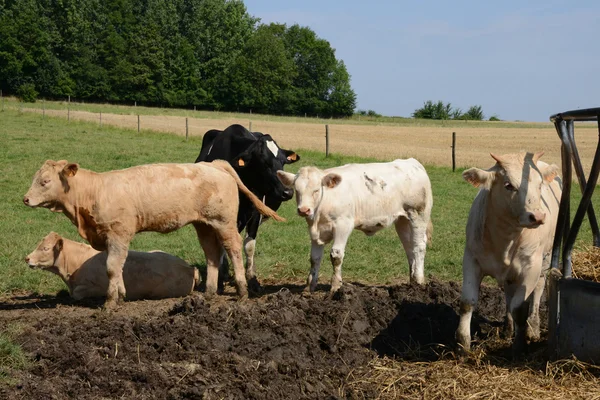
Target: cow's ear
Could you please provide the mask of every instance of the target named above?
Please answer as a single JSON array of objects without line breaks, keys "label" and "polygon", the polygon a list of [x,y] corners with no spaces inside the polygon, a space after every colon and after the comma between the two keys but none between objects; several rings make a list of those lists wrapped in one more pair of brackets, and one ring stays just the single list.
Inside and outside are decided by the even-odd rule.
[{"label": "cow's ear", "polygon": [[470,183],[473,187],[478,187],[482,185],[486,185],[492,178],[493,172],[487,171],[481,169],[475,168],[471,168],[463,172],[462,176],[464,180]]},{"label": "cow's ear", "polygon": [[293,151],[287,150],[283,150],[286,157],[286,164],[291,164],[300,160],[300,156],[296,153]]},{"label": "cow's ear", "polygon": [[62,174],[66,177],[72,177],[76,175],[79,168],[79,165],[76,163],[70,163],[66,165],[65,165],[62,170]]},{"label": "cow's ear", "polygon": [[552,182],[558,175],[559,171],[559,167],[554,164],[552,164],[545,167],[541,170],[542,174],[544,180],[548,183]]},{"label": "cow's ear", "polygon": [[63,239],[61,238],[59,238],[55,244],[54,249],[57,252],[61,252],[63,248]]},{"label": "cow's ear", "polygon": [[334,173],[330,173],[323,177],[322,182],[323,186],[327,187],[331,189],[336,187],[342,181],[342,177],[339,175]]},{"label": "cow's ear", "polygon": [[296,175],[286,172],[282,170],[278,170],[277,172],[277,176],[284,186],[288,188],[292,188],[293,187]]}]

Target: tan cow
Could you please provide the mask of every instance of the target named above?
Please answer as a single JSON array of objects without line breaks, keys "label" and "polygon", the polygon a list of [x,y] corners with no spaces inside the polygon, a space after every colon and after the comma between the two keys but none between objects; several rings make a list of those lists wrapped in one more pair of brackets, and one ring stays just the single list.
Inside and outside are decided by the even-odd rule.
[{"label": "tan cow", "polygon": [[[39,268],[57,274],[67,284],[71,296],[76,300],[105,296],[109,285],[106,269],[107,253],[98,251],[86,244],[76,242],[62,237],[56,233],[51,232],[40,242],[35,250],[24,259],[31,268]],[[190,266],[182,259],[160,251],[145,252],[129,251],[123,269],[123,278],[128,300],[145,299],[156,299],[186,296],[192,292],[199,280],[198,270]]]},{"label": "tan cow", "polygon": [[218,269],[222,245],[233,262],[238,295],[242,298],[247,297],[247,286],[241,254],[241,239],[236,224],[239,201],[238,189],[245,194],[262,214],[281,221],[281,217],[267,207],[243,185],[233,168],[226,162],[217,160],[211,163],[181,164],[152,164],[133,167],[127,169],[98,173],[80,168],[77,163],[47,160],[35,175],[31,186],[23,200],[27,206],[48,208],[55,212],[63,212],[78,229],[79,234],[97,250],[106,250],[108,254],[106,263],[109,282],[105,307],[114,307],[119,299],[125,298],[126,292],[122,276],[122,271],[130,242],[137,232],[152,231],[167,233],[191,223],[195,228],[207,260],[207,294],[216,293]]},{"label": "tan cow", "polygon": [[534,153],[509,154],[501,156],[491,155],[497,163],[488,170],[472,168],[463,172],[463,178],[474,186],[480,188],[471,208],[466,229],[466,245],[463,260],[463,283],[459,326],[456,333],[457,340],[463,351],[469,350],[471,342],[470,327],[471,317],[477,302],[482,277],[491,276],[504,288],[507,310],[507,329],[510,336],[515,333],[513,348],[516,354],[522,350],[528,339],[539,338],[539,306],[545,283],[545,274],[549,264],[562,189],[557,166],[538,161],[544,152]]}]

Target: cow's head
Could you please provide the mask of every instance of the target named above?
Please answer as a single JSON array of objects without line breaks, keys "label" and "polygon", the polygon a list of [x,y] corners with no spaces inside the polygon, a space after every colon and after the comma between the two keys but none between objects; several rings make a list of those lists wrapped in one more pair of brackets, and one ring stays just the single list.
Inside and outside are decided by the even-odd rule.
[{"label": "cow's head", "polygon": [[54,232],[51,232],[40,241],[35,250],[25,257],[25,262],[32,268],[48,269],[54,267],[57,259],[62,251],[63,244],[63,240],[61,236]]},{"label": "cow's head", "polygon": [[277,176],[284,185],[289,188],[294,188],[296,192],[297,208],[298,215],[312,219],[316,210],[320,204],[325,191],[331,190],[338,186],[342,180],[341,176],[335,173],[327,173],[315,167],[304,167],[300,169],[296,175],[282,171],[277,171]]},{"label": "cow's head", "polygon": [[463,172],[463,178],[475,187],[482,187],[489,190],[495,213],[514,217],[520,227],[533,228],[545,223],[546,214],[542,210],[542,203],[541,194],[543,185],[547,185],[555,179],[558,173],[558,167],[553,164],[538,163],[539,158],[543,155],[543,151],[535,154],[530,153],[510,154],[499,156],[491,154],[496,163],[490,170],[483,170],[476,168],[472,168]]},{"label": "cow's head", "polygon": [[240,175],[244,177],[244,182],[251,182],[250,186],[257,191],[269,197],[275,201],[286,201],[292,198],[293,194],[293,190],[285,187],[277,178],[277,172],[283,170],[284,165],[293,163],[299,160],[300,156],[293,151],[281,149],[272,138],[270,135],[262,135],[250,144],[247,149],[232,160],[232,164]]},{"label": "cow's head", "polygon": [[57,161],[47,160],[37,172],[34,176],[32,184],[23,199],[24,204],[30,207],[44,207],[54,209],[55,207],[69,190],[69,184],[68,179],[76,175],[79,167],[78,164],[69,163],[65,160]]}]

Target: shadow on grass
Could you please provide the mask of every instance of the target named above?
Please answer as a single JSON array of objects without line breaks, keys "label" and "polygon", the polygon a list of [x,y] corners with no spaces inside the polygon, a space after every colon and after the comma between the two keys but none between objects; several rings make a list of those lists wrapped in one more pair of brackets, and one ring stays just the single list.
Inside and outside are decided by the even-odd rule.
[{"label": "shadow on grass", "polygon": [[67,290],[61,290],[55,295],[33,293],[25,295],[18,295],[0,301],[0,310],[16,310],[39,309],[49,309],[56,308],[59,306],[74,306],[94,309],[101,308],[104,303],[104,298],[92,298],[80,300],[75,300],[71,298]]}]

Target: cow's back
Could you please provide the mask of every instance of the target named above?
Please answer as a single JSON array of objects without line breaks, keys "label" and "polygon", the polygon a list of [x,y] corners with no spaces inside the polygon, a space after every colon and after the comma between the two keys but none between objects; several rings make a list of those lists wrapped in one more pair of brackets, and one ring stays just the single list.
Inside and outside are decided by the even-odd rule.
[{"label": "cow's back", "polygon": [[410,159],[406,160],[397,160],[387,163],[350,164],[325,170],[324,173],[338,173],[342,178],[341,182],[324,200],[329,206],[336,205],[343,208],[353,205],[358,217],[371,215],[397,213],[403,210],[431,208],[432,201],[430,181],[424,168],[417,160]]},{"label": "cow's back", "polygon": [[155,230],[162,232],[169,232],[195,220],[209,219],[214,213],[223,213],[223,207],[238,208],[237,186],[233,178],[222,169],[210,163],[201,162],[185,164],[149,164],[118,171],[112,171],[104,174],[104,188],[101,200],[97,201],[95,217],[101,223],[118,219],[136,219],[137,231]]},{"label": "cow's back", "polygon": [[234,158],[247,149],[248,145],[248,141],[253,141],[258,140],[256,136],[240,125],[235,124],[230,126],[223,131],[217,130],[211,130],[206,133],[203,139],[201,150],[196,162],[204,161],[209,162],[219,159],[231,162]]}]

